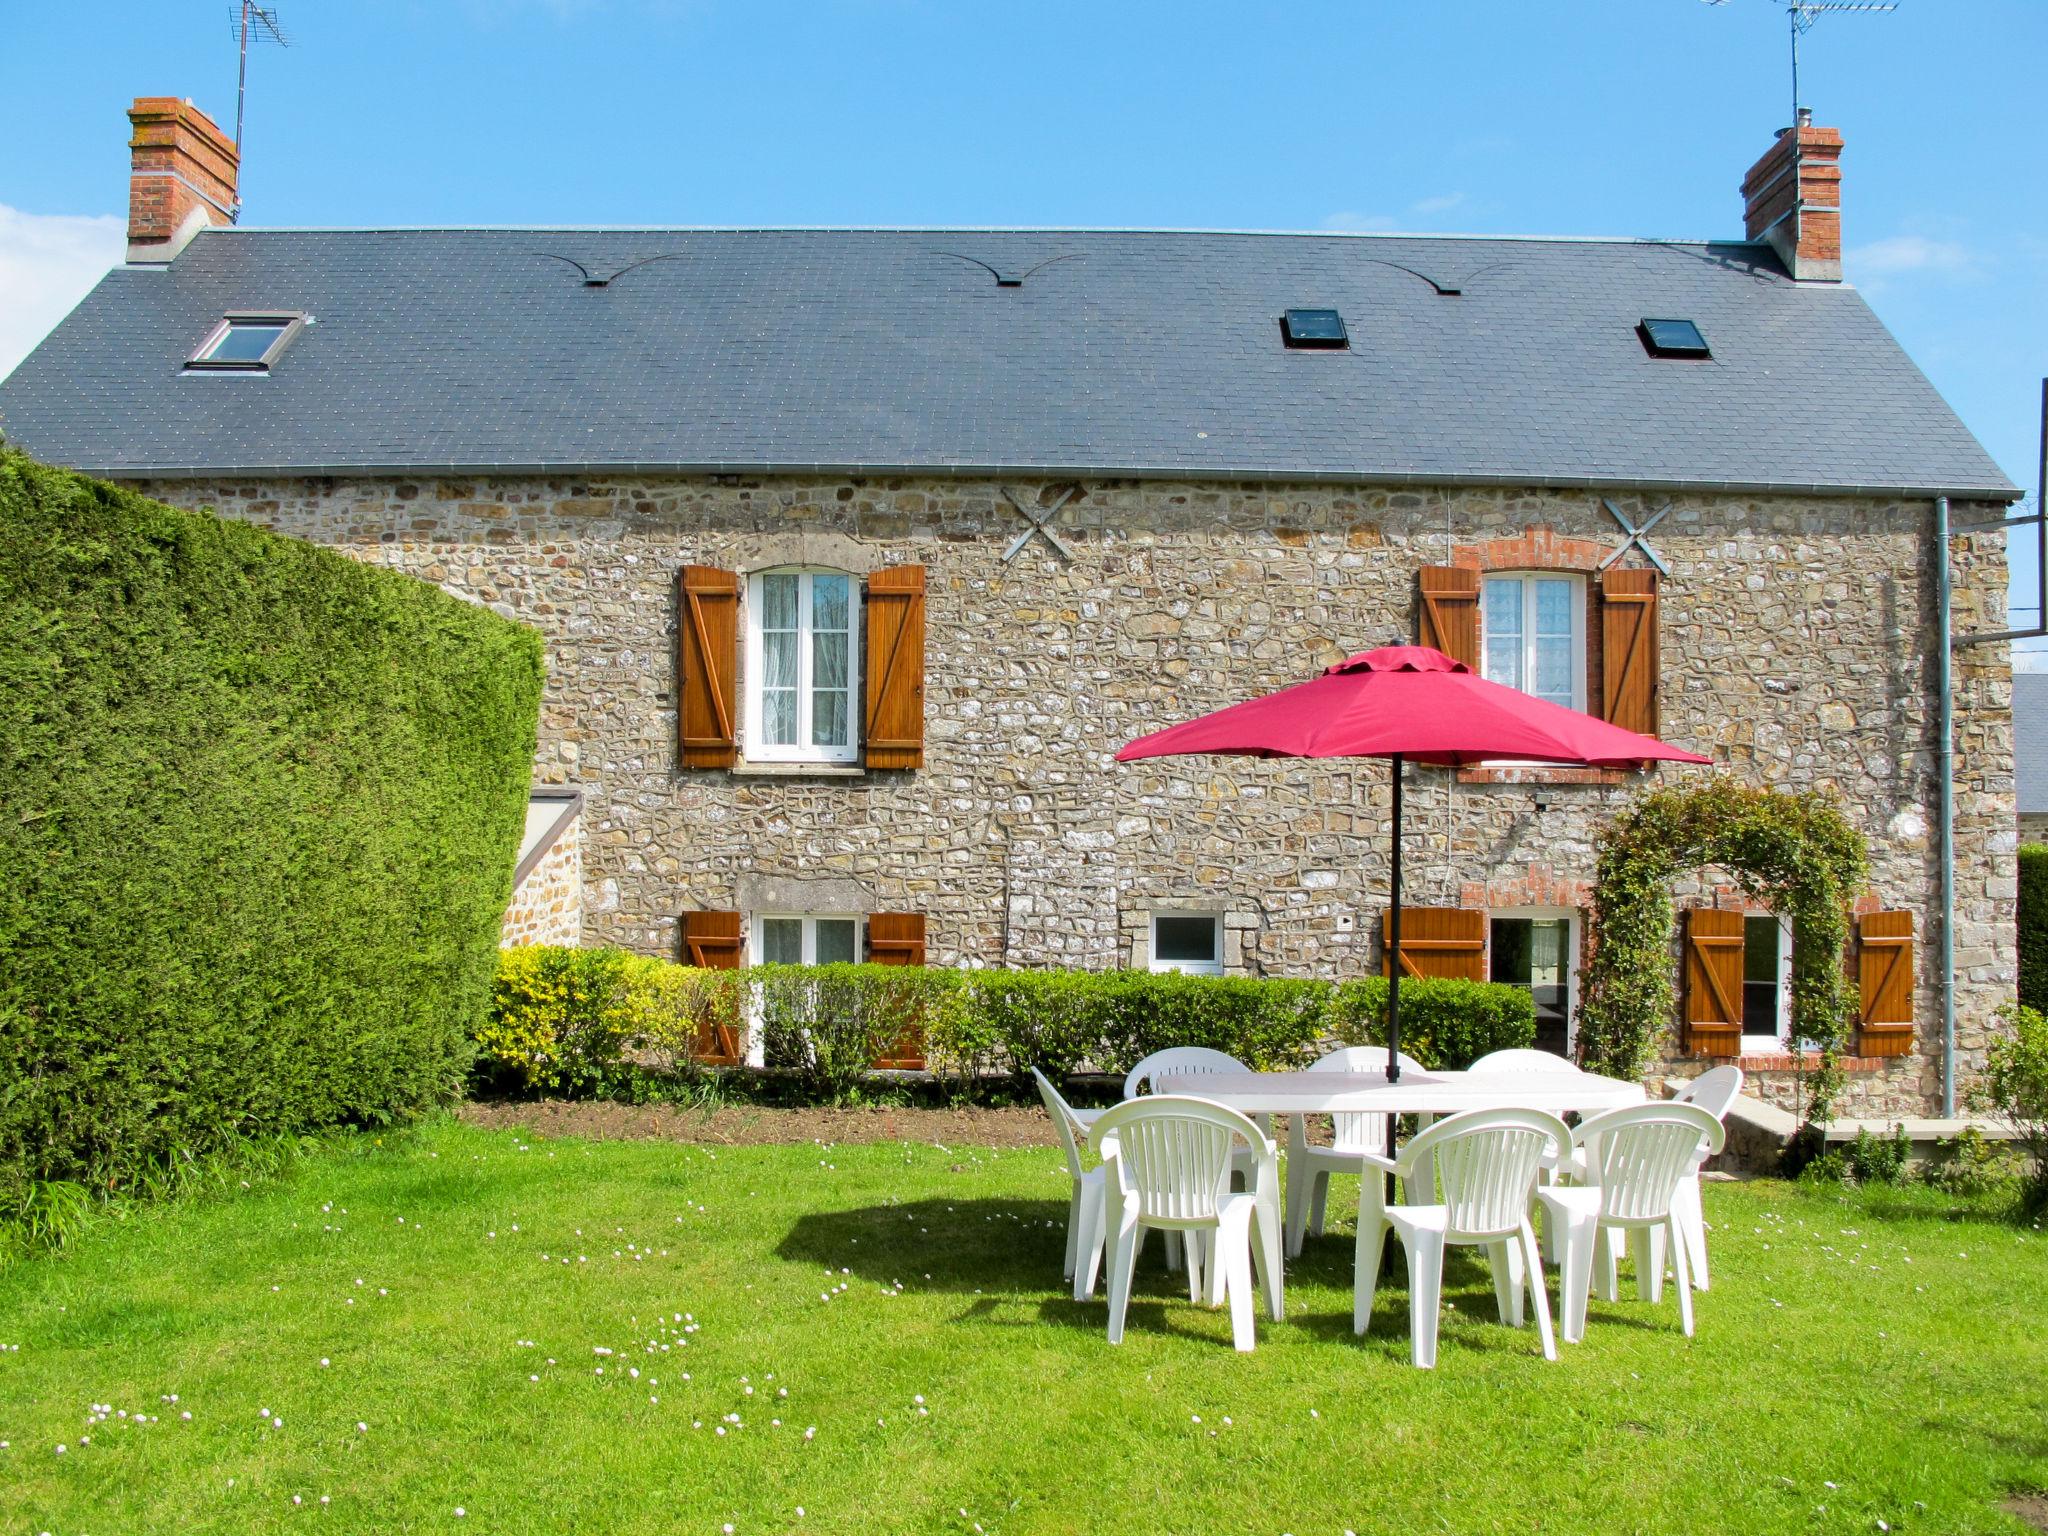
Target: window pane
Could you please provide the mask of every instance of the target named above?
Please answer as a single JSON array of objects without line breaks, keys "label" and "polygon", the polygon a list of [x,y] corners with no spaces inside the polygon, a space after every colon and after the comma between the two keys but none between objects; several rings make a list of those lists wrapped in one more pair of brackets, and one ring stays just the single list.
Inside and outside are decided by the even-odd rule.
[{"label": "window pane", "polygon": [[1744,978],[1746,982],[1767,982],[1775,986],[1779,979],[1779,944],[1781,932],[1779,922],[1775,917],[1750,915],[1744,921]]},{"label": "window pane", "polygon": [[1528,985],[1531,980],[1532,921],[1524,918],[1493,918],[1490,923],[1490,980],[1497,983]]},{"label": "window pane", "polygon": [[238,324],[232,324],[205,356],[208,360],[219,361],[258,362],[286,328],[281,324]]},{"label": "window pane", "polygon": [[812,745],[842,747],[849,743],[848,694],[843,690],[817,690],[812,696]]},{"label": "window pane", "polygon": [[1569,637],[1572,630],[1572,610],[1573,582],[1555,579],[1540,579],[1535,582],[1536,630],[1539,635]]},{"label": "window pane", "polygon": [[1548,701],[1570,707],[1574,698],[1571,638],[1568,634],[1561,637],[1539,637],[1531,643],[1533,675],[1527,691]]},{"label": "window pane", "polygon": [[853,962],[856,957],[856,922],[851,919],[821,919],[815,919],[816,951],[816,964]]},{"label": "window pane", "polygon": [[793,632],[764,632],[762,638],[763,686],[769,688],[794,688],[797,683],[798,636]]},{"label": "window pane", "polygon": [[1154,959],[1162,961],[1214,964],[1217,960],[1217,923],[1213,916],[1159,915],[1154,918]]},{"label": "window pane", "polygon": [[813,685],[821,689],[844,689],[847,685],[848,638],[844,630],[837,632],[818,632],[813,634]]},{"label": "window pane", "polygon": [[1531,926],[1530,982],[1539,987],[1559,987],[1566,983],[1567,960],[1566,955],[1569,926],[1567,919],[1532,920]]},{"label": "window pane", "polygon": [[762,956],[767,963],[794,964],[802,962],[802,920],[795,918],[768,918],[763,920],[762,937]]},{"label": "window pane", "polygon": [[776,573],[762,577],[760,586],[762,605],[761,626],[763,630],[796,630],[798,622],[798,576],[791,573]]},{"label": "window pane", "polygon": [[844,631],[848,628],[849,578],[841,575],[817,575],[812,577],[812,618],[813,628],[820,631]]},{"label": "window pane", "polygon": [[1748,916],[1744,924],[1743,1030],[1745,1034],[1776,1037],[1780,1029],[1780,954],[1781,930],[1777,919],[1769,916]]},{"label": "window pane", "polygon": [[762,702],[762,721],[765,740],[768,745],[791,746],[797,743],[797,695],[794,689],[764,690]]},{"label": "window pane", "polygon": [[1486,580],[1483,599],[1484,674],[1489,680],[1518,688],[1523,687],[1522,604],[1522,583],[1516,578]]}]

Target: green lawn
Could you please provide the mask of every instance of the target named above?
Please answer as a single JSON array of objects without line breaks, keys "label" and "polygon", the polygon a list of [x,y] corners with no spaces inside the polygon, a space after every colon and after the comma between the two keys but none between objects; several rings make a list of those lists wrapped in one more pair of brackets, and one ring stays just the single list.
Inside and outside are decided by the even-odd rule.
[{"label": "green lawn", "polygon": [[278,1185],[100,1227],[71,1255],[16,1265],[0,1283],[0,1531],[96,1536],[127,1532],[976,1532],[1878,1531],[1956,1533],[2022,1530],[1999,1506],[2015,1490],[2048,1486],[2048,1247],[2039,1234],[1762,1183],[1708,1188],[1716,1282],[1689,1343],[1671,1305],[1595,1305],[1587,1341],[1546,1365],[1533,1335],[1495,1326],[1484,1271],[1456,1260],[1439,1369],[1407,1366],[1405,1291],[1396,1285],[1364,1344],[1349,1334],[1349,1221],[1289,1272],[1288,1323],[1262,1322],[1255,1355],[1230,1351],[1226,1316],[1191,1307],[1148,1254],[1126,1344],[1105,1344],[1103,1304],[1075,1306],[1057,1284],[1066,1181],[1056,1153],[896,1145],[703,1150],[666,1144],[542,1142],[444,1124],[385,1148],[323,1156]]}]

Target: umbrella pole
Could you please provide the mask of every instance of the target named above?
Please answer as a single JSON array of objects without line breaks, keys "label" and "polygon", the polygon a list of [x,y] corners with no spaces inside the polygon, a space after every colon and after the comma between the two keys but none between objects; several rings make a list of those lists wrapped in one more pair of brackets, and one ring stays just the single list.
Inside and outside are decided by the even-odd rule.
[{"label": "umbrella pole", "polygon": [[[1390,1083],[1398,1083],[1400,1076],[1399,1052],[1400,1034],[1399,1004],[1402,967],[1401,938],[1402,886],[1403,759],[1399,753],[1391,756],[1392,792],[1391,902],[1389,920],[1388,1064],[1387,1076]],[[1398,1116],[1390,1113],[1387,1118],[1387,1155],[1395,1157]],[[1396,1199],[1394,1176],[1386,1176],[1386,1195],[1389,1205]]]}]

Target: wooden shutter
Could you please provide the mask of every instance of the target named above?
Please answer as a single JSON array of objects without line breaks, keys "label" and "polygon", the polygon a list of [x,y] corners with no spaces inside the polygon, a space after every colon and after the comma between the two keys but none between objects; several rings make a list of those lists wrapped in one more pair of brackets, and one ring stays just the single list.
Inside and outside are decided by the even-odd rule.
[{"label": "wooden shutter", "polygon": [[679,748],[684,767],[732,767],[736,757],[738,614],[739,578],[735,572],[708,567],[686,566],[680,576],[677,679]]},{"label": "wooden shutter", "polygon": [[1696,1055],[1727,1057],[1740,1055],[1743,1015],[1744,943],[1744,913],[1710,908],[1694,908],[1685,914],[1683,1015],[1686,1027],[1686,1048]]},{"label": "wooden shutter", "polygon": [[1657,573],[1643,570],[1609,570],[1600,579],[1600,613],[1602,658],[1601,717],[1617,726],[1643,734],[1656,735],[1659,722],[1659,689],[1658,598]]},{"label": "wooden shutter", "polygon": [[[689,965],[717,969],[739,969],[742,961],[741,913],[731,911],[692,911],[681,914],[683,961]],[[729,1003],[699,1020],[693,1051],[697,1061],[710,1065],[739,1065],[743,1055],[737,996]]]},{"label": "wooden shutter", "polygon": [[1865,1056],[1890,1057],[1908,1054],[1913,1040],[1914,978],[1914,947],[1912,913],[1902,911],[1865,913],[1859,920],[1857,966],[1860,995],[1858,1053]]},{"label": "wooden shutter", "polygon": [[924,730],[925,567],[899,566],[874,571],[867,580],[865,667],[865,764],[872,769],[904,769],[922,767]]},{"label": "wooden shutter", "polygon": [[1455,566],[1427,566],[1418,571],[1418,643],[1440,651],[1477,671],[1480,664],[1479,597],[1481,580],[1477,571]]},{"label": "wooden shutter", "polygon": [[[1479,981],[1485,979],[1485,912],[1476,909],[1411,907],[1401,908],[1402,933],[1400,957],[1403,977],[1447,977]],[[1383,916],[1383,974],[1390,972],[1391,946],[1386,940],[1390,930]]]},{"label": "wooden shutter", "polygon": [[[925,919],[922,914],[878,913],[869,915],[867,926],[869,960],[876,965],[921,966],[925,965]],[[926,1066],[923,1019],[909,1016],[895,1041],[876,1059],[875,1066],[890,1069],[921,1070]]]}]

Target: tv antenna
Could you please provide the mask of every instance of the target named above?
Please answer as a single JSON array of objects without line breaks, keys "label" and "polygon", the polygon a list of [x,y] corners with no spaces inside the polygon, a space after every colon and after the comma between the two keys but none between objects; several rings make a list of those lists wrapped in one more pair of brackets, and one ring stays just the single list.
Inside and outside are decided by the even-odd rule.
[{"label": "tv antenna", "polygon": [[248,54],[252,33],[259,43],[268,40],[282,47],[290,45],[283,31],[277,9],[256,4],[251,0],[239,0],[239,5],[230,12],[231,25],[238,39],[239,61],[235,143],[238,159],[242,150]]},{"label": "tv antenna", "polygon": [[[1783,0],[1787,18],[1790,49],[1792,108],[1791,123],[1798,125],[1800,110],[1799,71],[1801,37],[1810,31],[1822,15],[1845,13],[1889,13],[1899,8],[1892,0]],[[1728,0],[1705,0],[1709,5],[1725,5]]]}]

